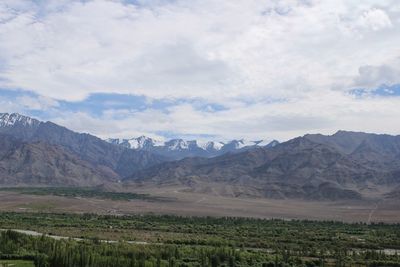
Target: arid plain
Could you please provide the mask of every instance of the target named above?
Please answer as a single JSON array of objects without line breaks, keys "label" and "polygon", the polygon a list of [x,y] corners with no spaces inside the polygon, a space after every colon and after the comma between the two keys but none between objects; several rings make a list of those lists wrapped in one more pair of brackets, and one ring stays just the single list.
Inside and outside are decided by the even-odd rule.
[{"label": "arid plain", "polygon": [[[172,214],[184,216],[220,216],[293,219],[330,220],[349,222],[363,222],[367,223],[376,222],[400,223],[400,206],[396,200],[372,201],[359,201],[345,202],[337,201],[333,202],[292,200],[277,200],[258,198],[238,198],[188,192],[182,189],[172,188],[164,188],[156,190],[153,187],[151,196],[161,198],[157,200],[132,200],[128,201],[77,197],[42,196],[22,194],[15,192],[0,192],[0,211],[30,212],[73,213],[91,213],[117,215],[140,214]],[[143,189],[139,193],[148,193]]]}]

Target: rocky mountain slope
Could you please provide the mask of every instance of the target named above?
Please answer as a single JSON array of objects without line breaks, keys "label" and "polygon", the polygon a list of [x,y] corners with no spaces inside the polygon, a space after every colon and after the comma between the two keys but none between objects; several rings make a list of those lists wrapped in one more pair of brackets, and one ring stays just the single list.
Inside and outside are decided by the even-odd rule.
[{"label": "rocky mountain slope", "polygon": [[24,185],[89,186],[121,181],[134,186],[161,187],[170,186],[188,191],[231,196],[302,199],[311,200],[337,200],[375,198],[399,198],[400,186],[400,136],[382,135],[340,131],[330,136],[315,134],[296,138],[280,144],[276,142],[269,144],[258,142],[233,141],[228,143],[188,141],[177,139],[161,143],[145,137],[122,141],[116,140],[107,142],[89,134],[80,134],[50,122],[42,122],[22,115],[5,113],[0,115],[0,186],[13,185]]},{"label": "rocky mountain slope", "polygon": [[121,178],[128,176],[140,169],[165,161],[166,159],[159,155],[146,151],[138,151],[111,144],[89,134],[76,133],[66,128],[50,122],[43,122],[15,113],[12,114],[4,113],[0,115],[0,133],[9,135],[26,143],[35,143],[42,142],[49,145],[54,145],[60,147],[66,152],[93,166],[97,169],[109,169],[116,173]]},{"label": "rocky mountain slope", "polygon": [[128,181],[137,185],[176,186],[185,186],[186,190],[207,192],[219,194],[254,196],[273,198],[294,198],[314,200],[327,199],[331,200],[358,199],[374,195],[382,195],[400,184],[400,136],[393,136],[346,132],[341,131],[332,136],[312,135],[297,138],[270,148],[256,148],[241,153],[224,155],[211,159],[198,158],[184,159],[180,161],[164,163],[135,173]]},{"label": "rocky mountain slope", "polygon": [[68,152],[60,146],[51,145],[43,142],[26,143],[9,135],[0,134],[0,185],[5,185],[9,186],[16,185],[33,185],[38,186],[42,185],[63,186],[87,186],[101,184],[105,182],[116,182],[118,179],[118,175],[110,169],[103,167],[100,168],[92,165],[86,161],[80,159],[75,155]]},{"label": "rocky mountain slope", "polygon": [[204,157],[209,158],[221,155],[227,153],[235,153],[240,152],[257,147],[272,147],[280,143],[278,141],[274,140],[270,142],[261,140],[257,141],[248,141],[243,139],[239,140],[233,140],[228,142],[212,141],[207,141],[203,142],[198,140],[193,140],[173,139],[163,142],[144,136],[137,137],[139,138],[125,139],[107,139],[106,141],[110,143],[115,144],[138,151],[148,151],[165,157],[170,159],[177,160],[189,157]]}]

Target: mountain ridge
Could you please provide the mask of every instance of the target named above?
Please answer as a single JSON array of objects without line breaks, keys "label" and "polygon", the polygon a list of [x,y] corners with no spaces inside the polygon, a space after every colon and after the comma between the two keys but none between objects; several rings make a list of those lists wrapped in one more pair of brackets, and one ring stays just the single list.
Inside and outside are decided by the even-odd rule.
[{"label": "mountain ridge", "polygon": [[240,152],[245,150],[263,146],[268,147],[272,147],[280,143],[276,139],[268,142],[262,140],[254,141],[247,141],[243,139],[233,140],[227,142],[217,141],[204,141],[194,140],[172,139],[165,141],[160,141],[144,136],[140,136],[140,137],[128,139],[118,139],[112,138],[106,139],[107,142],[128,148],[139,151],[148,151],[168,157],[174,160],[178,160],[187,157],[205,157],[209,158],[221,155],[225,153],[234,152]]},{"label": "mountain ridge", "polygon": [[118,175],[110,169],[102,167],[95,166],[83,160],[59,146],[51,145],[47,143],[40,141],[28,143],[6,134],[0,134],[0,185],[10,185],[61,186],[89,186],[106,182],[114,182],[118,181]]},{"label": "mountain ridge", "polygon": [[[400,184],[400,162],[397,157],[400,153],[400,148],[397,144],[398,136],[382,136],[371,134],[362,135],[363,140],[357,140],[353,151],[346,151],[339,146],[348,140],[338,139],[336,135],[315,138],[312,134],[295,138],[271,148],[258,148],[235,154],[225,154],[212,159],[206,159],[192,158],[170,163],[162,163],[151,168],[141,170],[126,180],[126,182],[145,186],[151,184],[159,186],[167,185],[185,186],[188,190],[196,191],[205,189],[209,181],[215,183],[214,187],[219,188],[222,195],[226,190],[223,185],[230,187],[231,196],[242,195],[282,199],[287,198],[295,198],[313,200],[361,199],[367,197],[375,192],[385,193],[392,187]],[[372,143],[373,153],[369,153],[367,159],[360,157],[358,149],[365,139]],[[348,139],[354,138],[353,133],[349,132],[344,135]],[[382,149],[378,144],[386,144]],[[395,142],[391,146],[386,142]],[[377,156],[381,160],[376,160]]]},{"label": "mountain ridge", "polygon": [[[44,122],[37,120],[15,113],[10,114],[6,113],[0,113],[0,125],[5,125],[0,128],[0,133],[8,134],[25,142],[37,142],[41,141],[53,145],[61,146],[69,152],[76,155],[80,158],[96,166],[110,168],[121,176],[121,178],[129,175],[138,169],[162,162],[167,160],[161,156],[153,154],[147,151],[136,151],[128,149],[108,143],[95,136],[85,133],[77,133],[64,127],[48,121]],[[3,123],[11,117],[14,118],[14,123]],[[34,122],[33,125],[19,122],[30,120]]]},{"label": "mountain ridge", "polygon": [[[77,133],[51,122],[43,122],[18,114],[0,113],[0,185],[12,184],[71,186],[91,186],[106,183],[122,183],[127,186],[156,188],[166,186],[181,188],[188,192],[197,192],[238,197],[256,197],[282,199],[300,199],[315,201],[363,200],[373,198],[398,198],[400,185],[400,136],[384,135],[346,131],[339,131],[333,135],[309,134],[280,143],[264,146],[262,141],[256,141],[250,144],[243,140],[235,140],[229,143],[235,150],[224,149],[222,143],[190,141],[176,139],[161,143],[143,136],[129,141],[138,149],[131,149],[119,144],[112,144],[89,134]],[[222,154],[207,154],[207,150],[217,150]],[[162,148],[157,152],[154,148]]]}]

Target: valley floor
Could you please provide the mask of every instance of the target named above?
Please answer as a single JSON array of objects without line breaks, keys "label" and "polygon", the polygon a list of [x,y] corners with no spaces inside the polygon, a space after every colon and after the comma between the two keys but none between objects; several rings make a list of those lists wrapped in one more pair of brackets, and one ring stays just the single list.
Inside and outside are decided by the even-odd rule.
[{"label": "valley floor", "polygon": [[338,222],[321,222],[306,220],[268,220],[243,218],[190,217],[147,215],[117,216],[106,215],[27,212],[0,212],[0,263],[5,264],[7,259],[9,266],[32,266],[32,262],[38,267],[133,267],[156,266],[164,267],[179,266],[192,267],[207,266],[211,267],[234,266],[240,267],[291,266],[317,266],[400,267],[400,224],[349,224]]},{"label": "valley floor", "polygon": [[[154,189],[137,191],[125,187],[126,192],[107,192],[86,188],[2,188],[0,192],[0,266],[43,267],[129,267],[158,266],[162,267],[179,266],[191,267],[206,266],[236,266],[240,267],[291,266],[358,266],[362,267],[379,266],[400,266],[400,224],[375,224],[374,222],[400,223],[400,208],[397,202],[316,202],[236,198],[185,192],[182,188]],[[255,218],[281,218],[286,220],[264,220]],[[363,222],[350,224],[332,221]],[[233,216],[254,218],[229,218]],[[304,220],[289,220],[285,219],[308,219]]]},{"label": "valley floor", "polygon": [[[286,200],[257,199],[225,197],[198,193],[189,193],[175,188],[167,189],[156,189],[152,188],[152,195],[161,199],[136,199],[127,201],[84,197],[64,197],[49,195],[31,195],[8,191],[0,191],[0,211],[31,212],[52,212],[91,213],[117,215],[142,214],[146,213],[161,214],[170,214],[186,216],[222,216],[268,218],[327,220],[350,222],[363,222],[368,223],[375,222],[400,223],[400,206],[396,200],[376,201],[367,201],[337,202]],[[135,193],[149,193],[146,189]]]}]

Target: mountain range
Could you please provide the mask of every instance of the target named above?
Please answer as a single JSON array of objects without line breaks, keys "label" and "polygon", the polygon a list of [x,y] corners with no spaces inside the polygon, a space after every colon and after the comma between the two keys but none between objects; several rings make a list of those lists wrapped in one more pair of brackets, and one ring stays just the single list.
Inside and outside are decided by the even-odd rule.
[{"label": "mountain range", "polygon": [[90,186],[106,182],[113,182],[118,181],[118,175],[110,169],[96,165],[84,160],[60,146],[56,146],[40,141],[36,141],[31,143],[25,142],[8,135],[0,134],[0,186],[28,185],[42,185],[65,186]]},{"label": "mountain range", "polygon": [[364,196],[378,195],[400,184],[400,136],[379,135],[340,131],[331,136],[315,135],[307,135],[293,139],[271,148],[256,148],[237,154],[227,154],[212,159],[198,158],[190,158],[179,161],[163,163],[148,169],[139,171],[127,180],[139,185],[154,184],[161,186],[185,186],[187,190],[207,192],[225,195],[242,196],[255,196],[271,198],[331,199],[360,199]]},{"label": "mountain range", "polygon": [[[45,143],[46,145],[66,152],[85,162],[94,168],[100,171],[101,175],[97,180],[103,180],[107,181],[115,177],[125,177],[140,169],[165,161],[166,159],[161,156],[145,151],[137,151],[108,143],[90,134],[77,133],[51,122],[44,122],[15,113],[11,114],[3,113],[0,116],[0,134],[10,136],[22,143],[28,145]],[[16,153],[15,150],[21,149],[21,146],[11,146],[9,152],[4,154],[2,161],[6,160],[10,153]],[[35,153],[29,153],[31,160],[40,161],[39,154]],[[49,176],[45,173],[37,173],[38,176]],[[18,153],[22,158],[24,153]],[[11,175],[14,171],[9,171]],[[42,154],[46,154],[45,150]],[[56,184],[60,183],[55,181]],[[57,168],[57,166],[52,167]]]},{"label": "mountain range", "polygon": [[269,141],[260,140],[256,141],[248,141],[243,139],[237,140],[232,140],[227,142],[217,141],[205,141],[193,140],[173,139],[163,142],[144,136],[130,139],[106,139],[107,142],[118,145],[138,151],[148,151],[165,157],[170,159],[177,160],[189,157],[204,157],[209,158],[221,155],[227,153],[236,153],[257,147],[272,147],[280,143],[277,140]]},{"label": "mountain range", "polygon": [[[16,113],[0,113],[0,136],[2,140],[0,167],[0,184],[77,185],[87,185],[100,184],[106,182],[117,182],[139,170],[164,162],[192,156],[210,156],[248,148],[242,141],[231,142],[223,148],[212,150],[209,145],[207,149],[198,148],[196,141],[172,140],[161,144],[149,138],[143,137],[118,142],[110,139],[106,141],[92,135],[84,133],[77,133],[66,128],[51,122],[45,122]],[[69,165],[68,171],[61,164]],[[254,145],[262,143],[255,142]],[[270,146],[275,145],[273,141]]]},{"label": "mountain range", "polygon": [[0,118],[0,186],[20,185],[91,186],[109,183],[122,183],[129,186],[150,188],[173,187],[186,191],[237,197],[256,197],[282,199],[330,200],[400,198],[400,136],[382,135],[357,132],[339,131],[332,135],[308,134],[282,143],[248,142],[240,140],[225,143],[213,142],[186,141],[179,139],[161,142],[145,137],[141,137],[128,140],[102,140],[89,134],[77,133],[51,122],[44,122],[18,114],[1,113]]},{"label": "mountain range", "polygon": [[138,186],[154,185],[163,186],[176,186],[183,187],[190,191],[232,196],[261,197],[282,199],[287,198],[296,198],[314,200],[330,200],[359,199],[371,197],[398,197],[400,178],[400,136],[381,135],[353,132],[340,131],[331,136],[318,135],[307,135],[293,139],[270,148],[262,147],[256,148],[235,154],[226,154],[212,159],[200,158],[189,158],[178,161],[163,163],[138,172],[126,180]]}]

